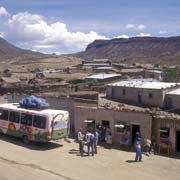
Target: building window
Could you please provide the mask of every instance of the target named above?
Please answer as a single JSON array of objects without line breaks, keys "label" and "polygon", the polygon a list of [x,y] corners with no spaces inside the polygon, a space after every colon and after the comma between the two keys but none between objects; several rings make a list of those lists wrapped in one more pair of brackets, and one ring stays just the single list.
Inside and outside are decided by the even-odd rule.
[{"label": "building window", "polygon": [[149,98],[152,99],[153,98],[153,94],[151,93],[149,93]]},{"label": "building window", "polygon": [[115,124],[116,132],[122,133],[126,131],[126,123],[124,122],[119,121]]},{"label": "building window", "polygon": [[122,91],[123,96],[124,95],[126,95],[126,90],[124,88]]},{"label": "building window", "polygon": [[169,138],[169,128],[160,128],[160,138]]},{"label": "building window", "polygon": [[169,128],[160,128],[160,143],[169,144],[169,135],[170,131]]}]

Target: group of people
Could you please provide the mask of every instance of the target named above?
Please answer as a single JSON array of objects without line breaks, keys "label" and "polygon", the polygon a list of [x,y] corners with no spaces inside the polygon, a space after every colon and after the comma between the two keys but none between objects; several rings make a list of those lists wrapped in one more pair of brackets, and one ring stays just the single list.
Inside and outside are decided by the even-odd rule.
[{"label": "group of people", "polygon": [[[100,138],[102,138],[101,133],[96,130],[90,130],[85,134],[83,134],[81,127],[78,132],[78,136],[79,150],[81,157],[85,153],[84,149],[84,145],[87,145],[87,154],[89,157],[90,153],[93,157],[95,153],[96,155],[97,153],[97,147],[99,140],[103,140]],[[142,142],[142,138],[140,133],[138,131],[134,140],[135,151],[136,151],[135,159],[136,163],[138,161],[142,161],[142,145],[141,147]],[[150,140],[148,139],[147,138],[144,144],[143,149],[145,152],[150,154],[152,149],[152,144]],[[104,139],[107,143],[108,144],[112,144],[112,134],[110,130],[110,129],[107,128],[105,134]]]},{"label": "group of people", "polygon": [[95,153],[96,155],[97,153],[97,147],[99,136],[97,131],[95,130],[91,130],[87,131],[86,135],[85,136],[82,132],[82,129],[80,128],[78,132],[78,135],[79,149],[80,154],[82,157],[85,151],[84,150],[84,146],[86,143],[87,147],[87,153],[88,157],[90,154],[90,152],[93,157]]}]

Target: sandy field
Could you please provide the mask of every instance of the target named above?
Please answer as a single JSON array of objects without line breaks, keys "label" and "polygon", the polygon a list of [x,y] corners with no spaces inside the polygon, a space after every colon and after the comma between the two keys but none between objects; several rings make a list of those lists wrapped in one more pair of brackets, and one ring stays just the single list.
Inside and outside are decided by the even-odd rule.
[{"label": "sandy field", "polygon": [[98,147],[98,154],[93,157],[84,155],[84,157],[79,156],[78,149],[78,144],[72,139],[70,139],[71,143],[61,140],[55,143],[37,144],[25,146],[20,140],[2,135],[0,136],[0,146],[1,150],[0,155],[0,180],[31,180],[29,179],[37,180],[44,180],[48,179],[55,180],[117,180],[121,179],[126,180],[179,180],[180,176],[180,160],[178,159],[155,155],[148,157],[144,155],[143,158],[143,162],[133,162],[135,153],[114,149],[109,149],[102,147]]}]

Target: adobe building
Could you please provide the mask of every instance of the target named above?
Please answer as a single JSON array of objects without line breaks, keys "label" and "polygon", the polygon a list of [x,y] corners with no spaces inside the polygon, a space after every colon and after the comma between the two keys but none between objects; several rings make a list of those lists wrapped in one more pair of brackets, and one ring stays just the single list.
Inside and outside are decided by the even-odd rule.
[{"label": "adobe building", "polygon": [[157,147],[160,151],[161,146],[165,149],[166,147],[166,152],[167,152],[169,148],[169,153],[180,153],[180,117],[179,115],[164,113],[165,114],[154,115],[153,119],[152,133],[154,137]]},{"label": "adobe building", "polygon": [[90,128],[95,128],[98,126],[110,127],[113,139],[113,144],[119,145],[124,142],[124,143],[128,142],[127,146],[128,145],[133,145],[134,140],[136,133],[136,132],[140,132],[143,138],[147,139],[145,138],[151,139],[151,133],[152,119],[151,115],[147,112],[143,111],[135,111],[110,108],[100,107],[94,107],[76,106],[75,109],[74,113],[75,125],[75,132],[78,132],[79,128],[82,128],[84,133]]},{"label": "adobe building", "polygon": [[132,104],[147,106],[164,108],[166,107],[166,103],[165,98],[167,93],[173,90],[179,89],[180,87],[180,83],[172,83],[160,82],[155,80],[149,79],[130,79],[130,80],[115,82],[117,83],[108,84],[106,91],[106,96],[108,99],[112,99],[116,101],[119,101]]}]

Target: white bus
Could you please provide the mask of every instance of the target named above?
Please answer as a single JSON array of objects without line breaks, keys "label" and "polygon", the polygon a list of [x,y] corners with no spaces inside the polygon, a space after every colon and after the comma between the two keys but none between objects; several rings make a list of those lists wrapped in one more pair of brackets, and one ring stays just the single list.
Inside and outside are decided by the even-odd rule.
[{"label": "white bus", "polygon": [[41,110],[27,109],[20,107],[18,103],[12,104],[7,103],[9,104],[1,104],[0,107],[0,132],[6,134],[22,138],[24,143],[27,144],[31,141],[43,142],[47,142],[47,141],[60,139],[66,137],[68,132],[69,116],[69,115],[68,111],[61,110],[47,109]]}]

